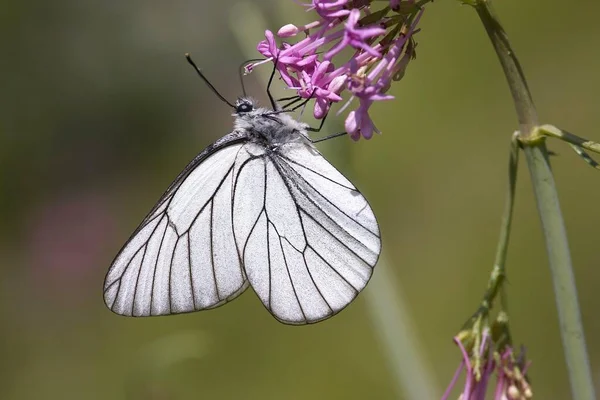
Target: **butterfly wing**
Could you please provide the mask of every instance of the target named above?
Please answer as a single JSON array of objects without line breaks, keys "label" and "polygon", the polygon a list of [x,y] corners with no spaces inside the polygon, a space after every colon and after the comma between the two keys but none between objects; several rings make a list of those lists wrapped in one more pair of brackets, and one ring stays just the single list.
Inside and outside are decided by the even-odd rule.
[{"label": "butterfly wing", "polygon": [[247,158],[246,164],[236,175],[233,197],[233,216],[235,240],[248,280],[267,309],[281,322],[292,324],[314,323],[330,317],[345,308],[366,285],[370,278],[381,249],[378,224],[368,203],[359,191],[309,144],[292,143],[261,156],[258,150]]},{"label": "butterfly wing", "polygon": [[236,250],[232,228],[232,193],[235,159],[247,140],[242,136],[234,133],[224,137],[198,155],[184,170],[171,185],[121,250],[113,262],[106,276],[104,286],[104,299],[107,306],[115,313],[128,316],[152,316],[195,311],[217,307],[239,295],[248,285]]}]

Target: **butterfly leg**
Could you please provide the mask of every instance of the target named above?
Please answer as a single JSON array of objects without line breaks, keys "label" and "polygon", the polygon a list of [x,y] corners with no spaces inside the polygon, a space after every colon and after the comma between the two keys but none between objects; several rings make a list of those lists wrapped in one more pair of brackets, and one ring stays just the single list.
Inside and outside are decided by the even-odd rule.
[{"label": "butterfly leg", "polygon": [[322,128],[329,113],[327,113],[323,118],[318,128],[309,127],[308,126],[307,131],[311,132],[315,132],[316,133],[320,132]]},{"label": "butterfly leg", "polygon": [[298,102],[302,100],[303,99],[299,96],[292,96],[294,97],[285,98],[280,100],[293,100],[283,106],[282,107],[281,111],[286,111],[287,108],[290,107]]},{"label": "butterfly leg", "polygon": [[[311,100],[312,100],[312,93],[311,96],[300,103],[301,104],[296,105],[290,109],[288,110],[284,110],[284,112],[293,112],[303,107]],[[294,103],[296,102],[295,100]],[[300,97],[299,99],[301,99]]]},{"label": "butterfly leg", "polygon": [[291,96],[277,99],[277,102],[286,101],[297,99],[298,99],[301,97],[297,95],[293,95],[295,96]]},{"label": "butterfly leg", "polygon": [[277,106],[273,96],[270,89],[274,78],[275,73],[277,69],[278,60],[278,56],[277,56],[274,61],[274,65],[267,86],[266,91],[268,96],[271,103],[272,108],[275,112],[277,110]]},{"label": "butterfly leg", "polygon": [[347,134],[347,132],[339,132],[341,133],[336,133],[322,138],[316,139],[309,139],[311,143],[315,144],[316,143],[324,141],[338,137],[343,136]]},{"label": "butterfly leg", "polygon": [[[281,109],[273,111],[271,114],[276,114],[288,112],[293,112],[302,107],[306,105],[312,98],[312,93],[309,98],[303,99],[302,97],[298,96],[293,96],[285,98],[279,99],[281,101],[291,100],[290,102],[284,105]],[[300,103],[300,104],[295,105],[295,104],[302,100],[305,100]],[[288,109],[288,107],[294,106],[292,105],[296,106],[293,107]]]}]

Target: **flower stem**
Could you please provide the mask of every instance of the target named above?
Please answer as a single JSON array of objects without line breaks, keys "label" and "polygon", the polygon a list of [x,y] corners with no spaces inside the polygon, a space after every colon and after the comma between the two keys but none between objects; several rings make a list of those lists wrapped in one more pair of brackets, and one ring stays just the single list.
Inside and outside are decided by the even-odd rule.
[{"label": "flower stem", "polygon": [[471,325],[476,326],[482,318],[487,319],[490,311],[493,306],[499,291],[501,295],[501,302],[500,311],[506,312],[507,307],[503,284],[506,277],[506,259],[511,228],[517,177],[518,159],[519,153],[518,132],[515,132],[511,141],[508,170],[509,183],[506,197],[506,201],[502,219],[499,239],[494,264],[483,299],[478,309],[475,313],[465,324],[464,329],[470,329]]},{"label": "flower stem", "polygon": [[532,181],[546,245],[553,282],[561,333],[573,399],[595,399],[594,388],[588,359],[571,260],[566,233],[544,138],[537,135],[538,116],[522,70],[505,33],[491,7],[491,0],[476,0],[474,6],[488,34],[500,61],[512,95],[520,127],[519,139],[524,146],[524,150]]},{"label": "flower stem", "polygon": [[574,399],[595,399],[594,389],[578,302],[575,282],[564,222],[560,211],[560,207],[552,173],[547,154],[544,149],[536,147],[525,147],[525,154],[529,167],[539,211],[554,285],[554,289],[565,356],[571,384],[571,390]]},{"label": "flower stem", "polygon": [[[516,188],[519,148],[517,134],[516,132],[511,141],[508,170],[509,181],[504,212],[502,218],[501,229],[493,268],[488,285],[488,289],[484,298],[484,303],[491,307],[494,300],[497,295],[498,291],[502,289],[506,274],[506,259],[510,234],[511,230]],[[501,310],[506,312],[506,297],[502,294]]]},{"label": "flower stem", "polygon": [[498,20],[492,8],[490,0],[477,0],[475,8],[491,40],[505,74],[513,99],[520,126],[520,138],[524,139],[531,135],[537,124],[538,119],[536,110],[523,72],[519,62],[509,43],[508,37]]}]

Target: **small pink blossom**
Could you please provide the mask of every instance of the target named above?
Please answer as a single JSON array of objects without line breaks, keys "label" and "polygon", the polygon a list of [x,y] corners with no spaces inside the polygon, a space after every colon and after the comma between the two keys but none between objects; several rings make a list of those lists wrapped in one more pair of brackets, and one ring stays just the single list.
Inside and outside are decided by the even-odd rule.
[{"label": "small pink blossom", "polygon": [[362,134],[365,139],[369,139],[373,136],[373,132],[380,133],[373,123],[368,113],[368,109],[373,102],[366,100],[368,101],[361,102],[358,108],[350,112],[347,117],[345,123],[345,129],[352,139],[358,140]]},{"label": "small pink blossom", "polygon": [[487,328],[481,336],[481,343],[475,354],[479,363],[474,364],[473,359],[458,336],[453,339],[462,353],[462,360],[441,400],[447,400],[456,385],[463,370],[466,370],[465,384],[460,396],[459,400],[485,400],[490,381],[495,374],[496,384],[493,396],[494,400],[522,399],[524,400],[532,398],[533,394],[525,375],[529,366],[525,361],[523,350],[520,357],[516,357],[511,347],[506,345],[497,350]]},{"label": "small pink blossom", "polygon": [[386,33],[386,30],[378,26],[366,27],[361,27],[357,24],[360,18],[360,11],[357,9],[352,9],[345,24],[344,35],[341,41],[333,48],[326,53],[324,57],[327,60],[332,58],[346,47],[350,46],[356,49],[360,49],[374,57],[381,58],[381,54],[368,44],[368,40],[382,35]]}]

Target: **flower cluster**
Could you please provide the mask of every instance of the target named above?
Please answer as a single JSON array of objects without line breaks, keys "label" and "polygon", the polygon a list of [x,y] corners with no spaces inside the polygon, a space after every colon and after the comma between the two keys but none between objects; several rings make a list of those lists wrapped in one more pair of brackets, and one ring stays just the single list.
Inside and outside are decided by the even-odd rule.
[{"label": "flower cluster", "polygon": [[[356,97],[360,105],[348,113],[345,123],[346,130],[355,141],[362,137],[369,139],[377,130],[368,113],[369,108],[374,102],[394,98],[387,94],[392,82],[402,77],[409,61],[415,56],[415,43],[412,36],[417,32],[416,26],[424,10],[413,0],[391,0],[387,2],[376,2],[372,0],[312,0],[306,7],[318,14],[318,19],[301,27],[291,24],[284,25],[277,33],[278,38],[289,40],[304,31],[305,37],[293,43],[287,42],[278,45],[274,34],[267,30],[265,34],[266,38],[258,44],[257,49],[266,59],[248,66],[247,71],[264,62],[273,62],[282,79],[289,88],[297,91],[298,96],[305,99],[314,98],[314,116],[318,119],[325,118],[332,104],[342,101],[344,91],[351,96],[339,112],[343,112]],[[343,58],[346,49],[351,52],[349,57]],[[383,4],[383,8],[375,9],[375,4]]]},{"label": "flower cluster", "polygon": [[455,386],[462,371],[466,369],[465,386],[459,397],[460,400],[485,400],[490,380],[495,373],[496,377],[496,386],[493,393],[493,400],[522,400],[531,399],[533,394],[525,375],[529,365],[525,359],[523,350],[518,357],[509,345],[504,345],[497,349],[488,330],[486,328],[481,335],[481,342],[472,358],[461,340],[460,334],[453,339],[461,350],[463,359],[441,400],[447,400],[452,390]]}]

